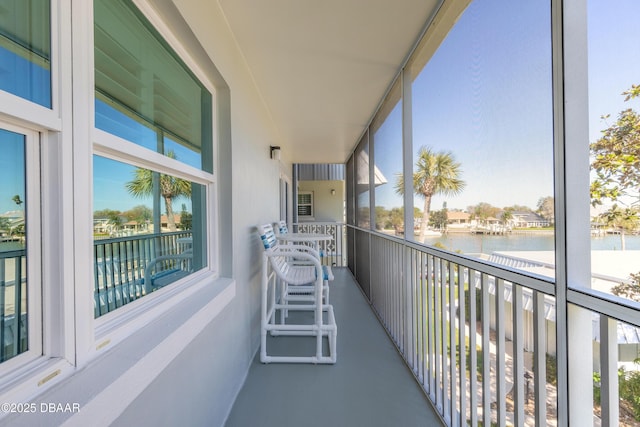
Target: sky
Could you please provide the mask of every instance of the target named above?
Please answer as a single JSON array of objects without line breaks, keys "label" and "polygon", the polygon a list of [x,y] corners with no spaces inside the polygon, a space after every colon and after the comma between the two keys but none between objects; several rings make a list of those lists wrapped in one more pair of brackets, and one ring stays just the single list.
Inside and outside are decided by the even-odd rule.
[{"label": "sky", "polygon": [[[518,204],[535,208],[539,198],[553,195],[552,152],[551,66],[549,2],[522,2],[477,0],[470,5],[429,63],[413,83],[413,133],[414,155],[423,144],[439,151],[449,151],[461,165],[466,188],[460,195],[453,197],[435,196],[432,202],[432,209],[440,209],[445,201],[450,209],[463,209],[481,202],[503,207]],[[636,0],[588,0],[589,58],[589,142],[595,141],[602,130],[615,121],[618,112],[630,106],[640,111],[640,100],[624,103],[621,93],[633,84],[640,84],[640,26],[636,23],[640,12],[640,2]],[[376,205],[389,207],[400,206],[400,197],[392,190],[397,174],[401,169],[401,135],[399,104],[374,136],[376,165],[389,183],[376,189]],[[134,168],[121,163],[94,157],[94,210],[107,208],[125,211],[143,201],[131,197],[123,187],[132,178]],[[24,160],[19,153],[23,146],[3,132],[0,137],[0,179],[0,213],[16,209],[11,197],[20,193],[24,201]],[[98,101],[96,105],[96,126],[155,150],[156,136],[151,130],[107,107]],[[14,58],[18,63],[7,80],[15,83],[0,89],[28,88],[37,99],[50,92],[49,85],[36,82],[49,80],[41,76],[35,66],[30,65],[31,72],[22,72],[23,60]],[[166,145],[176,150],[181,161],[200,168],[200,156],[166,139]],[[12,60],[3,49],[0,61],[1,72],[8,72]],[[422,199],[415,198],[415,206],[422,208]],[[612,117],[606,122],[599,117],[609,113]]]},{"label": "sky", "polygon": [[[441,209],[445,201],[449,209],[463,209],[484,201],[498,207],[524,205],[535,209],[540,198],[553,195],[553,154],[552,127],[550,11],[547,2],[475,1],[471,4],[435,54],[412,84],[412,91],[414,164],[418,149],[424,145],[439,151],[449,151],[461,165],[466,188],[459,196],[434,196],[431,209]],[[640,85],[640,28],[635,20],[640,13],[640,2],[633,0],[610,1],[589,1],[589,72],[590,142],[597,139],[601,130],[608,126],[600,118],[601,114],[611,113],[610,125],[618,112],[631,106],[638,108],[638,102],[624,104],[620,93],[635,83]],[[376,188],[376,205],[390,208],[402,204],[393,187],[397,174],[401,169],[401,118],[399,104],[374,134],[375,162],[390,183]],[[415,198],[414,205],[422,209],[423,199]]]},{"label": "sky", "polygon": [[25,202],[25,139],[23,135],[0,129],[0,151],[2,154],[0,157],[0,214],[24,208],[24,204],[20,206],[16,205],[12,200],[15,195],[19,195],[21,200]]}]

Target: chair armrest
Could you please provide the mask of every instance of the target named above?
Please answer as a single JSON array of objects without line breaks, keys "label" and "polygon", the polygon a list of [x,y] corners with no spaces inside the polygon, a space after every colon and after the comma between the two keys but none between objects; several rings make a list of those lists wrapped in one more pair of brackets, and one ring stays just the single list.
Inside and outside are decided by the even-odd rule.
[{"label": "chair armrest", "polygon": [[148,294],[152,289],[152,284],[153,278],[151,273],[157,263],[168,260],[193,260],[193,254],[189,251],[180,254],[172,255],[165,255],[157,257],[151,260],[146,267],[144,273],[144,282],[145,290]]}]

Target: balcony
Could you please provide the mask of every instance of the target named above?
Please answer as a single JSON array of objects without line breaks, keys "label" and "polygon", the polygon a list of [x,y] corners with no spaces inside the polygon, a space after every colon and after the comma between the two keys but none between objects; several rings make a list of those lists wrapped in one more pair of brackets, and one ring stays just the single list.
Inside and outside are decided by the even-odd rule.
[{"label": "balcony", "polygon": [[[391,342],[366,301],[351,274],[346,268],[334,268],[335,279],[332,283],[331,296],[338,324],[337,347],[338,361],[336,365],[319,365],[261,364],[257,354],[251,366],[244,386],[237,398],[226,424],[227,427],[259,426],[382,426],[443,425],[439,417]],[[286,349],[288,354],[306,350],[306,340],[299,337],[269,337],[268,347],[275,353]],[[312,353],[315,339],[309,338]]]},{"label": "balcony", "polygon": [[[331,292],[338,322],[338,363],[334,366],[261,364],[256,356],[250,369],[248,378],[233,407],[227,426],[256,425],[311,425],[309,415],[317,403],[326,414],[318,421],[325,425],[480,425],[559,426],[562,400],[568,396],[560,387],[558,360],[567,354],[557,337],[555,284],[549,277],[536,277],[470,257],[441,251],[393,237],[347,226],[348,269],[338,268]],[[580,309],[572,315],[591,322],[571,330],[593,351],[594,367],[598,381],[593,383],[596,402],[581,400],[571,391],[567,394],[592,415],[594,425],[638,426],[627,402],[618,405],[619,393],[629,379],[617,371],[623,364],[633,375],[634,369],[624,363],[624,344],[634,344],[639,325],[617,321],[606,311]],[[269,338],[271,350],[305,351],[305,342],[299,338]]]}]

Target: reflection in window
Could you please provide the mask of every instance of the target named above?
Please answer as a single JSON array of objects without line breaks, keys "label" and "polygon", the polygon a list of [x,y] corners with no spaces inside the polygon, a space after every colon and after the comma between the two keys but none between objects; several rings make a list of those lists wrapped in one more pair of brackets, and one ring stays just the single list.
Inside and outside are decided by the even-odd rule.
[{"label": "reflection in window", "polygon": [[601,0],[590,0],[588,4],[589,112],[589,136],[591,160],[591,262],[592,278],[591,285],[594,289],[633,300],[640,301],[640,212],[640,73],[640,54],[636,42],[640,37],[640,28],[637,24],[637,17],[640,12],[640,2],[625,0],[613,3]]},{"label": "reflection in window", "polygon": [[[416,221],[416,239],[424,243],[479,256],[524,269],[535,268],[537,273],[554,276],[553,156],[550,9],[550,2],[511,2],[503,0],[492,2],[472,2],[452,28],[435,53],[419,52],[411,65],[412,89],[413,166],[415,175],[433,172],[432,188],[425,188],[425,196],[415,195]],[[433,168],[440,161],[448,163],[448,168]],[[532,251],[536,251],[536,260],[530,259]],[[451,185],[456,180],[463,185]]]},{"label": "reflection in window", "polygon": [[213,172],[211,151],[212,137],[212,96],[164,41],[151,25],[129,1],[117,1],[95,0],[95,74],[96,96],[96,127],[157,152],[167,155],[171,152],[176,153],[180,161],[208,172]]},{"label": "reflection in window", "polygon": [[4,361],[26,351],[28,344],[27,311],[27,259],[26,242],[27,230],[25,218],[26,203],[25,172],[25,136],[20,134],[0,129],[0,183],[0,330],[0,335],[3,339],[0,343],[0,362]]},{"label": "reflection in window", "polygon": [[50,45],[50,0],[10,0],[4,1],[0,7],[0,77],[0,89],[8,92],[51,109],[51,68]]},{"label": "reflection in window", "polygon": [[206,213],[204,203],[204,186],[189,181],[94,155],[94,216],[93,221],[95,269],[95,313],[97,317],[178,280],[206,266],[206,252],[204,248],[202,224]]}]

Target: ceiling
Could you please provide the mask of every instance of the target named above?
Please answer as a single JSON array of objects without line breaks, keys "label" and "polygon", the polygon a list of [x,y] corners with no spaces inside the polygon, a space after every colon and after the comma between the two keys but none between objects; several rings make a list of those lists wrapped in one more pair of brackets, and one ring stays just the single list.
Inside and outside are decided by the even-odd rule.
[{"label": "ceiling", "polygon": [[280,140],[273,143],[281,146],[287,158],[296,163],[341,163],[345,161],[420,34],[440,2],[433,0],[218,0],[278,131]]}]

